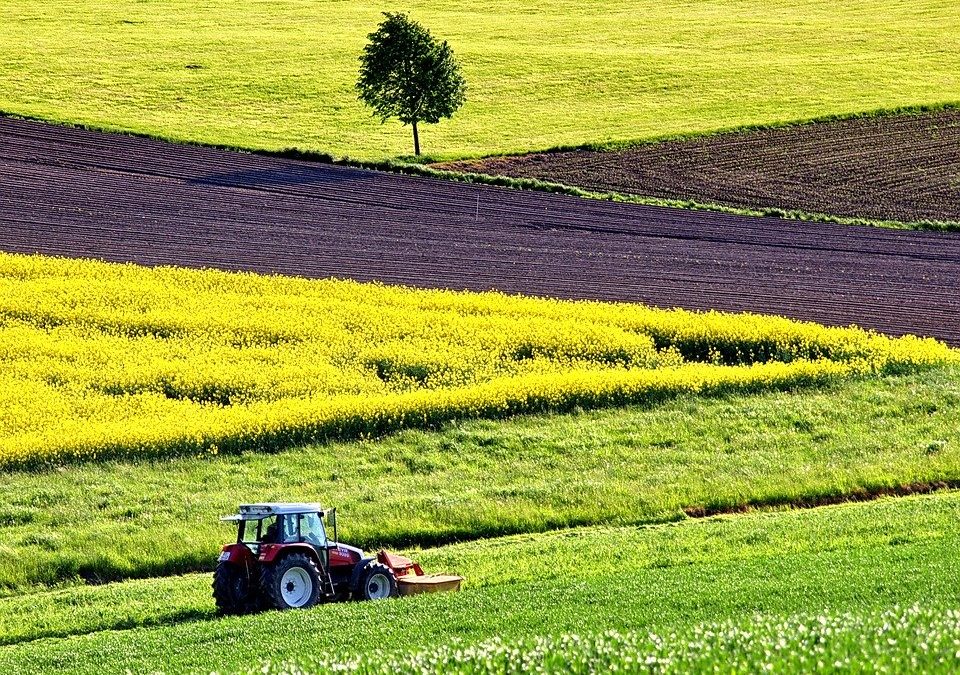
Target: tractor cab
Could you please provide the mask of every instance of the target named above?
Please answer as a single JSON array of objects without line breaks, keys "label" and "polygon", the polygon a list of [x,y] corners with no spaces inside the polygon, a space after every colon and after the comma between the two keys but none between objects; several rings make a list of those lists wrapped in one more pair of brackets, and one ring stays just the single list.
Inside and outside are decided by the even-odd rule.
[{"label": "tractor cab", "polygon": [[258,557],[269,548],[287,545],[305,544],[314,548],[320,556],[326,559],[330,548],[337,549],[336,509],[325,509],[319,504],[267,504],[241,505],[238,514],[227,516],[220,520],[238,523],[237,543],[247,547],[252,555]]}]

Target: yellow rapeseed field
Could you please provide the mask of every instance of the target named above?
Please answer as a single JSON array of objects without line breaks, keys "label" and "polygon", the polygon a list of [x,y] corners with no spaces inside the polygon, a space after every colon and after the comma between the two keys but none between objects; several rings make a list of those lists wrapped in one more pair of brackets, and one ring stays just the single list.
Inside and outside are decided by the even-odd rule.
[{"label": "yellow rapeseed field", "polygon": [[333,438],[365,437],[408,426],[433,426],[458,417],[499,417],[522,412],[657,401],[680,394],[743,392],[816,384],[851,375],[907,371],[956,359],[958,353],[931,339],[893,339],[856,328],[832,328],[775,317],[657,310],[637,305],[546,300],[497,294],[419,290],[339,280],[315,280],[169,268],[153,268],[0,253],[0,465],[9,468],[55,464],[78,459],[158,456],[276,448]]}]

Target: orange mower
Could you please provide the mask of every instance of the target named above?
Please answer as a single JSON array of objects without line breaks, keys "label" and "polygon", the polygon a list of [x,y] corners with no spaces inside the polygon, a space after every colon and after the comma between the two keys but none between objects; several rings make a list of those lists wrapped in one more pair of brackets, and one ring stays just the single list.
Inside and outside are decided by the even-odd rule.
[{"label": "orange mower", "polygon": [[335,508],[327,509],[312,503],[264,503],[241,505],[237,514],[224,517],[222,521],[238,523],[237,541],[223,546],[213,580],[213,594],[218,610],[224,614],[241,614],[268,608],[286,609],[310,607],[320,602],[353,599],[375,600],[427,592],[458,591],[463,577],[451,575],[427,575],[415,561],[382,550],[375,556],[364,556],[361,549],[338,542]]}]

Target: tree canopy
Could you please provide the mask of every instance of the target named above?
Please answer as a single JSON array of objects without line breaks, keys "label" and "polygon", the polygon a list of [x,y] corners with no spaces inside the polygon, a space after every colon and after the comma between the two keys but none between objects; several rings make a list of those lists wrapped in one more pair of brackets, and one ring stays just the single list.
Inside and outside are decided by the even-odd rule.
[{"label": "tree canopy", "polygon": [[412,125],[415,155],[420,155],[418,122],[437,123],[442,118],[450,118],[465,102],[466,84],[452,50],[446,41],[439,42],[428,30],[402,13],[384,12],[384,19],[375,31],[368,36],[369,41],[360,57],[361,69],[356,87],[361,101],[370,106],[383,123],[394,116],[403,123]]}]

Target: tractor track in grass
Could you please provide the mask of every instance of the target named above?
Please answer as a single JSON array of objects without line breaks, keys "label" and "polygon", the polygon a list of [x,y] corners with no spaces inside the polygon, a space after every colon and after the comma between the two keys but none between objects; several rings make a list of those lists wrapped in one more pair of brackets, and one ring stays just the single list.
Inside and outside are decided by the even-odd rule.
[{"label": "tractor track in grass", "polygon": [[960,237],[943,233],[899,231],[595,201],[559,195],[458,183],[200,147],[4,118],[0,120],[0,250],[91,258],[151,265],[178,265],[318,277],[333,276],[431,288],[490,290],[563,298],[642,302],[658,306],[767,313],[837,325],[857,324],[892,334],[919,333],[960,345]]},{"label": "tractor track in grass", "polygon": [[743,514],[773,510],[781,508],[803,510],[843,504],[867,502],[889,497],[897,498],[918,495],[927,495],[960,489],[960,480],[941,480],[939,481],[911,483],[890,486],[856,487],[845,493],[814,495],[808,497],[779,499],[773,498],[754,500],[728,505],[704,505],[683,507],[682,511],[687,517],[695,519],[723,515]]}]

